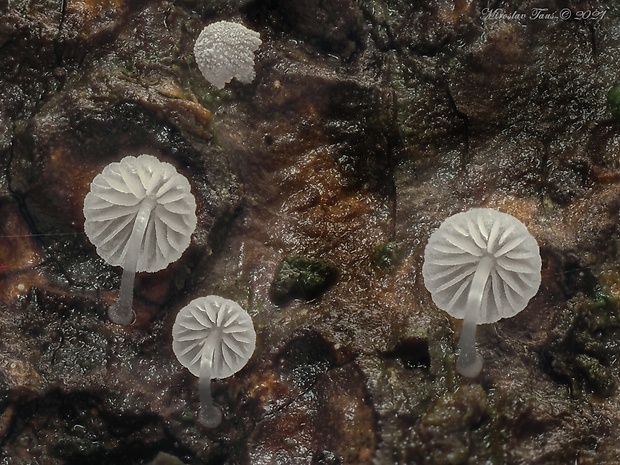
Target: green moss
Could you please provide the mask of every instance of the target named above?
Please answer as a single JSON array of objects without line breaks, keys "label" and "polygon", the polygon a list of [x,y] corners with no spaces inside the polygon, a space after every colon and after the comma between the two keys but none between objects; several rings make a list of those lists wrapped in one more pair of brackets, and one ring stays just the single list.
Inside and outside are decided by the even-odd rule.
[{"label": "green moss", "polygon": [[612,114],[615,118],[620,119],[620,83],[611,88],[607,95],[609,108]]},{"label": "green moss", "polygon": [[378,244],[375,248],[372,258],[372,262],[375,267],[385,271],[392,271],[396,269],[402,258],[399,245],[395,241],[382,244]]},{"label": "green moss", "polygon": [[595,357],[584,354],[578,354],[574,360],[575,367],[592,387],[598,392],[609,395],[613,392],[615,385],[611,369],[605,366]]},{"label": "green moss", "polygon": [[283,304],[292,299],[303,299],[309,301],[317,298],[336,281],[337,273],[335,266],[331,262],[300,256],[292,256],[284,259],[279,265],[273,282],[271,288],[272,299],[278,304]]}]

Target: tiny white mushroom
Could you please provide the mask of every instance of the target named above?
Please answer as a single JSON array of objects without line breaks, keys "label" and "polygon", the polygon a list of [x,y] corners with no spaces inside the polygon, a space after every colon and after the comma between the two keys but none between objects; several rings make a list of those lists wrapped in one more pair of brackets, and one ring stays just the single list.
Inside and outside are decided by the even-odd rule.
[{"label": "tiny white mushroom", "polygon": [[213,402],[211,395],[211,379],[229,377],[241,369],[254,353],[256,337],[251,317],[237,303],[219,296],[211,295],[194,300],[180,311],[173,326],[173,350],[180,363],[199,379],[199,389],[201,405],[199,419],[202,424],[208,427],[215,427],[220,424],[222,417],[221,411]]},{"label": "tiny white mushroom", "polygon": [[221,89],[234,78],[243,83],[251,83],[255,77],[254,64],[254,53],[262,42],[258,32],[251,30],[240,24],[226,21],[219,21],[206,26],[199,35],[194,46],[194,53],[196,62],[205,79],[217,88]]},{"label": "tiny white mushroom", "polygon": [[109,165],[91,182],[91,189],[84,199],[85,231],[91,242],[96,246],[98,254],[111,265],[124,267],[118,303],[108,311],[109,318],[116,324],[130,324],[133,318],[132,305],[135,273],[141,271],[154,272],[163,269],[179,258],[188,246],[197,221],[195,212],[196,204],[187,179],[176,171],[172,165],[149,155],[141,155],[137,157],[129,156]]},{"label": "tiny white mushroom", "polygon": [[541,261],[538,244],[522,223],[513,216],[491,209],[477,208],[448,217],[431,236],[426,248],[422,272],[425,284],[437,306],[456,318],[464,319],[459,343],[460,353],[457,362],[457,371],[464,376],[473,377],[478,376],[484,361],[475,348],[475,333],[477,324],[491,323],[513,316],[523,310],[538,290],[541,280]]}]

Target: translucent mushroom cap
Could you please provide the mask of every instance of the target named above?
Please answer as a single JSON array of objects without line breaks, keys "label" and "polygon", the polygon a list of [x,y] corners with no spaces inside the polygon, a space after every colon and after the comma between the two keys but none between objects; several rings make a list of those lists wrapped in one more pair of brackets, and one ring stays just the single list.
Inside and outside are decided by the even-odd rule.
[{"label": "translucent mushroom cap", "polygon": [[226,378],[240,370],[247,362],[254,352],[256,337],[251,317],[235,302],[219,296],[211,295],[194,300],[180,311],[173,326],[173,350],[179,362],[198,378],[200,371],[201,362],[205,356],[210,358],[211,378]]},{"label": "translucent mushroom cap", "polygon": [[133,229],[143,203],[148,202],[150,213],[144,236],[141,241],[136,271],[154,272],[162,269],[178,259],[188,246],[197,221],[195,212],[196,204],[187,179],[176,171],[172,165],[161,161],[151,155],[141,155],[137,157],[129,156],[107,166],[91,183],[91,189],[84,200],[85,231],[89,239],[96,247],[98,254],[112,266],[124,266]]},{"label": "translucent mushroom cap", "polygon": [[477,208],[448,217],[431,236],[425,251],[425,258],[422,271],[425,284],[437,306],[456,318],[463,319],[467,310],[468,294],[478,265],[484,256],[492,263],[489,276],[484,287],[482,298],[477,317],[477,324],[492,323],[500,319],[513,316],[525,308],[529,300],[537,293],[541,280],[541,259],[537,242],[524,225],[513,216],[491,209]]},{"label": "translucent mushroom cap", "polygon": [[251,83],[255,77],[254,64],[254,53],[262,42],[258,32],[251,30],[240,24],[226,21],[220,21],[206,26],[199,35],[194,46],[194,53],[196,62],[205,79],[217,88],[221,89],[234,78],[243,83]]}]

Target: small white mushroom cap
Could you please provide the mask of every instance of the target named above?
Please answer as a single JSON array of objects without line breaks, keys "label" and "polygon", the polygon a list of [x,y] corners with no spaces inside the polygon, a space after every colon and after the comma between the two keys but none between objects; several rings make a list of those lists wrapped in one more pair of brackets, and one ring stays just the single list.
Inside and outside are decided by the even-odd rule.
[{"label": "small white mushroom cap", "polygon": [[[456,318],[463,319],[467,311],[475,311],[477,324],[497,322],[501,318],[511,317],[523,310],[538,290],[541,280],[541,261],[538,244],[522,223],[513,216],[492,209],[477,208],[448,217],[431,236],[425,251],[425,257],[422,271],[425,284],[437,306]],[[485,283],[480,308],[467,309],[467,299],[477,267],[485,256],[492,258],[490,277]]]},{"label": "small white mushroom cap", "polygon": [[178,312],[173,328],[173,350],[179,362],[189,370],[195,376],[199,377],[201,360],[206,357],[210,360],[212,369],[211,378],[226,378],[240,370],[247,362],[254,352],[256,337],[251,317],[235,302],[219,296],[212,295],[196,299]]},{"label": "small white mushroom cap", "polygon": [[476,325],[495,322],[502,318],[511,317],[523,310],[538,290],[541,280],[541,261],[538,244],[522,223],[512,216],[492,209],[478,208],[454,215],[445,220],[431,236],[425,250],[425,258],[422,271],[425,284],[437,306],[456,318],[464,319],[459,342],[460,353],[456,366],[458,372],[467,377],[478,376],[484,361],[475,348]]},{"label": "small white mushroom cap", "polygon": [[165,268],[171,263],[178,260],[188,246],[197,222],[195,198],[191,195],[189,181],[175,170],[173,166],[150,155],[141,155],[137,157],[129,156],[107,166],[91,183],[91,189],[84,200],[85,231],[89,239],[96,247],[98,254],[111,265],[124,267],[132,232],[141,207],[146,203],[151,203],[151,212],[146,225],[145,233],[140,245],[136,271],[154,272]]},{"label": "small white mushroom cap", "polygon": [[217,296],[212,295],[194,300],[180,311],[176,318],[172,331],[173,339],[173,351],[180,363],[199,379],[199,389],[201,406],[199,418],[201,423],[208,427],[214,427],[220,424],[222,417],[220,409],[212,402],[210,382],[214,378],[226,378],[240,370],[252,356],[255,348],[256,337],[251,317],[236,302]]},{"label": "small white mushroom cap", "polygon": [[217,88],[221,89],[234,78],[243,83],[250,83],[255,79],[254,62],[254,53],[262,43],[259,33],[237,23],[225,21],[221,21],[207,25],[199,35],[194,46],[194,53],[196,62],[205,79]]}]

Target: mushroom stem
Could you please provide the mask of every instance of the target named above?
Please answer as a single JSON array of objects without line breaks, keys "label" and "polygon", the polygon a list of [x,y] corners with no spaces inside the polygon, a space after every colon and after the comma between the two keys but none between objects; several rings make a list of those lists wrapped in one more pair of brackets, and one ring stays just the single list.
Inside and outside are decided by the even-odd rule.
[{"label": "mushroom stem", "polygon": [[157,204],[155,199],[146,197],[139,210],[135,220],[130,238],[128,242],[126,254],[124,259],[119,298],[117,304],[108,310],[108,315],[111,321],[117,324],[130,325],[133,320],[133,293],[135,276],[139,255],[151,212]]},{"label": "mushroom stem", "polygon": [[199,420],[201,424],[209,428],[217,427],[221,423],[222,417],[221,410],[214,404],[211,393],[211,382],[213,351],[212,349],[211,353],[201,359],[199,374],[199,387],[200,407]]},{"label": "mushroom stem", "polygon": [[468,377],[476,377],[480,372],[483,365],[483,359],[476,349],[475,341],[477,324],[477,315],[481,306],[487,281],[495,262],[494,256],[489,255],[484,255],[478,264],[474,275],[468,295],[467,300],[464,319],[459,342],[460,353],[457,360],[456,369],[462,375]]}]

